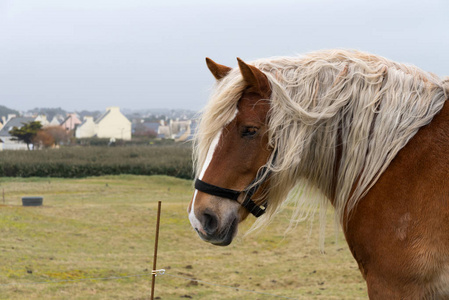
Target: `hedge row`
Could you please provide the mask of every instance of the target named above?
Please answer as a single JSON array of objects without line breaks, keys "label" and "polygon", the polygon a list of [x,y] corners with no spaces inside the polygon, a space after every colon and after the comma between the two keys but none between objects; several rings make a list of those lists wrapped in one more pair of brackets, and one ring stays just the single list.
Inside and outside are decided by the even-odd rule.
[{"label": "hedge row", "polygon": [[187,146],[171,145],[173,146],[107,147],[71,147],[58,149],[26,151],[6,151],[0,152],[0,176],[15,177],[63,177],[68,178],[107,175],[127,174],[142,175],[168,175],[188,179],[192,178],[192,170],[191,149]]}]

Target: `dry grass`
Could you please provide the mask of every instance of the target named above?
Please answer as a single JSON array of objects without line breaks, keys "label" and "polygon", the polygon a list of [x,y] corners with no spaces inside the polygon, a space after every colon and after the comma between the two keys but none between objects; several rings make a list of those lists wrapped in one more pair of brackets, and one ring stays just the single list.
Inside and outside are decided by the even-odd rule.
[{"label": "dry grass", "polygon": [[[155,295],[161,299],[278,299],[275,297],[211,285],[185,279],[192,278],[218,284],[300,299],[367,299],[366,287],[341,235],[338,246],[334,244],[335,238],[330,221],[326,241],[326,254],[320,254],[318,244],[318,229],[314,228],[310,236],[308,224],[301,224],[290,234],[284,236],[284,229],[288,224],[286,215],[279,215],[270,227],[259,234],[238,239],[228,247],[217,247],[201,242],[191,228],[187,218],[186,209],[192,193],[190,181],[161,176],[139,176],[124,175],[79,179],[0,178],[0,188],[4,188],[6,205],[0,206],[0,229],[2,233],[0,247],[0,299],[150,299],[151,273],[157,201],[162,200],[162,211],[159,247],[158,267],[166,269],[167,275],[157,277]],[[20,202],[21,196],[44,195],[44,207],[22,207]],[[130,275],[144,275],[118,279],[91,280],[88,278],[104,278]],[[70,281],[55,283],[40,283],[64,280]],[[244,224],[242,230],[248,229],[250,224]]]}]

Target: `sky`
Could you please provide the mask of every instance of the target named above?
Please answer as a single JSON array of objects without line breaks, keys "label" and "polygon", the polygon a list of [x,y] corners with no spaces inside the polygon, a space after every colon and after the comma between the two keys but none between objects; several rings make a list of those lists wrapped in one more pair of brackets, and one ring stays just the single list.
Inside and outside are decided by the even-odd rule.
[{"label": "sky", "polygon": [[0,105],[23,111],[37,107],[62,108],[69,111],[102,110],[112,105],[134,110],[159,108],[199,110],[206,104],[214,79],[206,67],[205,57],[209,57],[221,64],[237,67],[236,56],[246,61],[273,56],[292,56],[316,50],[336,48],[355,49],[381,55],[396,61],[412,64],[441,76],[449,75],[449,0],[408,1],[388,0],[367,1],[363,0],[278,0],[274,1],[258,0],[187,0],[0,0]]}]

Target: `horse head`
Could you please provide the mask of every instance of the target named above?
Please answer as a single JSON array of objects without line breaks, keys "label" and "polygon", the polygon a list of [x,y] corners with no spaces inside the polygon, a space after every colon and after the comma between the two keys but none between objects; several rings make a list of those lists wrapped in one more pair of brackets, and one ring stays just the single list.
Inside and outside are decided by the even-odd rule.
[{"label": "horse head", "polygon": [[[188,209],[190,222],[202,239],[215,245],[225,246],[230,244],[237,231],[238,224],[242,221],[251,213],[257,216],[263,214],[267,199],[265,191],[268,184],[267,176],[264,172],[264,166],[272,154],[268,141],[268,125],[271,89],[266,75],[256,67],[248,65],[238,58],[239,68],[245,84],[245,88],[238,101],[235,108],[235,113],[222,128],[218,131],[209,147],[206,158],[197,177],[194,194]],[[228,67],[218,64],[207,57],[207,66],[219,83],[232,69]]]}]

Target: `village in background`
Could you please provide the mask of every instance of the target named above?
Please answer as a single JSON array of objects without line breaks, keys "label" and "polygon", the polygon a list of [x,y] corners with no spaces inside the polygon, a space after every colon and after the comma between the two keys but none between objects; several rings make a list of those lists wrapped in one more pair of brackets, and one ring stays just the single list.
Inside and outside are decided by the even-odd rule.
[{"label": "village in background", "polygon": [[[196,128],[195,116],[196,112],[188,110],[174,109],[151,109],[138,111],[118,108],[114,106],[106,108],[103,112],[95,111],[67,112],[60,108],[37,108],[24,112],[20,112],[0,105],[0,150],[16,150],[57,148],[63,145],[111,145],[128,143],[151,144],[160,141],[185,142],[191,140]],[[40,123],[42,127],[29,145],[11,135],[10,131],[14,128],[19,128],[36,121]]]}]

